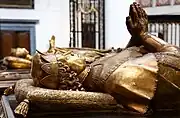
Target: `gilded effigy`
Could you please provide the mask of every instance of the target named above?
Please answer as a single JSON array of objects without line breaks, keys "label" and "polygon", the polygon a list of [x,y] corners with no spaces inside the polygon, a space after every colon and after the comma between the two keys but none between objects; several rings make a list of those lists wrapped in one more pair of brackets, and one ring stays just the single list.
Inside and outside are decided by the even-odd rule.
[{"label": "gilded effigy", "polygon": [[[21,80],[17,82],[14,91],[17,101],[20,103],[15,110],[15,114],[20,114],[26,117],[29,108],[32,109],[48,111],[59,111],[59,112],[76,109],[86,111],[91,110],[95,110],[99,111],[103,110],[108,111],[125,111],[129,113],[146,114],[161,111],[176,111],[180,110],[180,80],[179,82],[180,74],[180,48],[170,44],[156,37],[147,33],[148,22],[147,15],[143,9],[136,3],[133,3],[130,7],[129,15],[126,20],[127,27],[132,37],[126,48],[121,51],[114,52],[110,50],[106,51],[86,49],[56,48],[54,37],[50,42],[50,47],[48,51],[44,52],[38,52],[34,55],[32,60],[31,75],[34,80]],[[35,109],[40,108],[42,109]]]},{"label": "gilded effigy", "polygon": [[30,69],[31,67],[31,63],[32,57],[29,53],[25,48],[21,48],[20,47],[16,48],[12,48],[11,50],[11,54],[8,56],[4,57],[4,58],[1,63],[1,66],[5,66],[4,69]]},{"label": "gilded effigy", "polygon": [[19,47],[17,48],[12,48],[11,51],[10,55],[3,58],[0,62],[0,94],[3,93],[4,89],[14,84],[17,80],[22,79],[30,79],[31,77],[30,73],[32,57],[29,53],[25,48],[21,48]]}]

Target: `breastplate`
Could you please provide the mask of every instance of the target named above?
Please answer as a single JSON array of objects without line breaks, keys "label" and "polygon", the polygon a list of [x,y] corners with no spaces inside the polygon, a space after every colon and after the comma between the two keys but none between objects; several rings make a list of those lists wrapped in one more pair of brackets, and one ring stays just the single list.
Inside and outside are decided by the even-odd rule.
[{"label": "breastplate", "polygon": [[101,59],[91,64],[91,70],[88,76],[85,80],[83,84],[86,90],[95,91],[99,91],[104,92],[104,84],[108,78],[119,66],[125,62],[130,59],[135,58],[142,56],[142,54],[140,52],[140,48],[136,47],[133,47],[129,48],[113,55],[109,57],[104,57]]}]

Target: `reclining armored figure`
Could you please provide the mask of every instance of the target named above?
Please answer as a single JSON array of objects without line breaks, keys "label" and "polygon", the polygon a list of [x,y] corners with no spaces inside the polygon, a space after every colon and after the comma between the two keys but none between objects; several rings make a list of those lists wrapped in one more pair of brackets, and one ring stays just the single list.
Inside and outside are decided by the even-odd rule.
[{"label": "reclining armored figure", "polygon": [[[144,115],[150,111],[169,110],[180,110],[180,48],[170,44],[158,38],[149,34],[147,30],[148,22],[147,14],[145,12],[137,3],[133,3],[130,7],[129,15],[126,20],[127,27],[132,37],[126,48],[119,52],[112,53],[112,52],[107,53],[99,58],[87,63],[86,56],[70,51],[58,53],[62,51],[55,51],[43,53],[37,53],[33,58],[31,72],[33,80],[21,80],[16,83],[15,90],[16,99],[21,102],[14,112],[26,116],[27,112],[27,106],[31,101],[31,104],[39,104],[39,107],[44,108],[48,106],[43,104],[55,104],[59,107],[63,107],[63,105],[67,105],[79,107],[80,106],[85,108],[89,106],[88,108],[94,108],[93,105],[96,107],[111,109],[115,110],[118,106],[118,104],[123,106],[123,109],[132,112],[136,112]],[[49,110],[55,110],[51,106]]]},{"label": "reclining armored figure", "polygon": [[30,69],[31,67],[31,63],[32,57],[29,53],[25,48],[21,48],[19,47],[17,48],[12,48],[11,50],[11,54],[8,56],[4,57],[3,61],[2,59],[2,64],[0,66],[5,67],[8,69]]}]

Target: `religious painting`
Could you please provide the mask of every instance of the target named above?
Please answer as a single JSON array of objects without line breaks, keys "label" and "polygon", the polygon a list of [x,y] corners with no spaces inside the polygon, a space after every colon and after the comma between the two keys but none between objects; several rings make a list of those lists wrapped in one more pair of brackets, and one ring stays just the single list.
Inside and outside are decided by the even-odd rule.
[{"label": "religious painting", "polygon": [[141,5],[141,7],[152,7],[152,0],[137,0],[135,1]]},{"label": "religious painting", "polygon": [[0,0],[0,8],[18,8],[21,9],[19,8],[28,9],[33,9],[34,7],[34,0]]},{"label": "religious painting", "polygon": [[180,0],[175,0],[175,5],[179,5],[180,4]]},{"label": "religious painting", "polygon": [[170,5],[171,4],[171,0],[156,0],[156,6],[163,6]]}]

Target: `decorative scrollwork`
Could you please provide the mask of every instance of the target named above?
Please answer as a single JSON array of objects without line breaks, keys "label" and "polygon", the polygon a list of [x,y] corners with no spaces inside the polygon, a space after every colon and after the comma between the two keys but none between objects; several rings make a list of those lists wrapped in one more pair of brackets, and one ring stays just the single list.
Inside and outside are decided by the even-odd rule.
[{"label": "decorative scrollwork", "polygon": [[98,10],[94,7],[96,6],[90,5],[90,2],[92,1],[85,0],[87,1],[85,1],[82,3],[78,3],[78,12],[82,13],[86,15],[91,13],[94,12],[98,12]]},{"label": "decorative scrollwork", "polygon": [[82,6],[80,4],[79,11],[80,12],[84,14],[89,14],[93,12],[98,12],[96,8],[93,6],[89,7],[91,8],[87,10],[82,8]]}]

